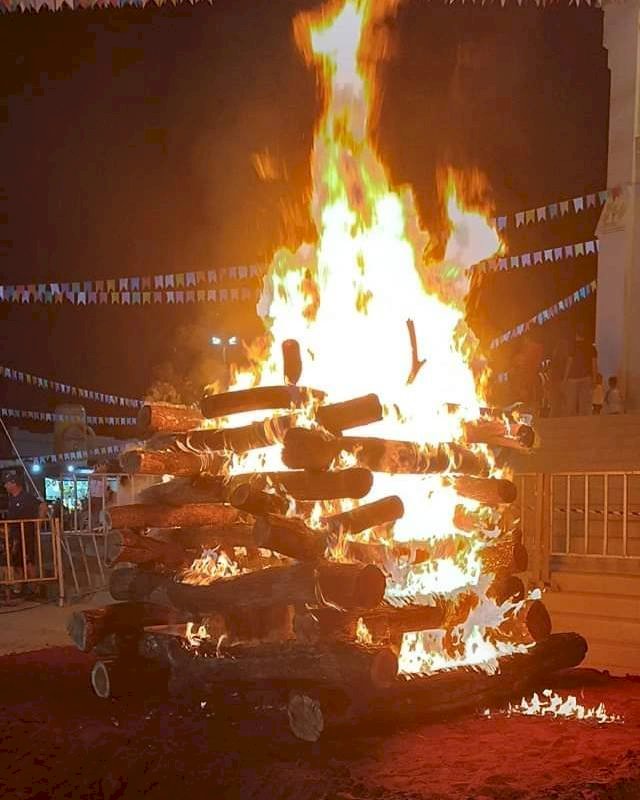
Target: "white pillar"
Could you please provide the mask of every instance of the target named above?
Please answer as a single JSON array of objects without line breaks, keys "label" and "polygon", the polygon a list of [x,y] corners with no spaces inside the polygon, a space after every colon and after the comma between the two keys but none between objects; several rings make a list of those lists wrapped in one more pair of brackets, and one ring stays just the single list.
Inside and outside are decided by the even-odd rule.
[{"label": "white pillar", "polygon": [[604,44],[607,49],[611,80],[607,187],[622,187],[618,198],[607,200],[598,228],[599,245],[596,332],[600,369],[606,381],[609,375],[617,375],[626,397],[628,410],[640,410],[640,221],[637,216],[640,209],[637,183],[640,106],[640,0],[627,0],[621,3],[611,2],[604,5]]}]

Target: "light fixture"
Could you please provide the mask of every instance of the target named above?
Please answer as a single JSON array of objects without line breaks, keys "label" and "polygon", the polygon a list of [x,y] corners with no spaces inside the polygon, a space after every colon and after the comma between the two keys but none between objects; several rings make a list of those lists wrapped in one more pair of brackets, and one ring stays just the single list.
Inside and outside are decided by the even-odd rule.
[{"label": "light fixture", "polygon": [[222,340],[220,337],[216,336],[212,336],[211,339],[211,344],[215,346],[218,346],[222,344]]},{"label": "light fixture", "polygon": [[67,471],[71,473],[73,473],[75,470],[75,466],[73,465],[68,465],[67,467]]},{"label": "light fixture", "polygon": [[31,467],[31,472],[34,474],[39,474],[42,470],[42,469],[41,465],[37,463],[33,463]]},{"label": "light fixture", "polygon": [[233,336],[228,339],[228,344],[231,345],[236,345],[238,342],[238,338],[237,336]]}]

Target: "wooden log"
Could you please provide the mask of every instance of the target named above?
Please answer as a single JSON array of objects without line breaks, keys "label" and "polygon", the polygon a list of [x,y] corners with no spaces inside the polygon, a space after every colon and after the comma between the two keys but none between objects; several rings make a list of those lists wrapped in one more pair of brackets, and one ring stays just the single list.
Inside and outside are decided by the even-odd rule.
[{"label": "wooden log", "polygon": [[156,505],[146,504],[134,504],[111,507],[107,513],[109,528],[116,529],[171,528],[185,526],[203,526],[226,525],[237,520],[238,514],[236,509],[216,503],[193,503],[183,506]]},{"label": "wooden log", "polygon": [[97,660],[92,669],[90,677],[91,685],[96,695],[102,699],[115,699],[129,695],[138,695],[143,691],[145,698],[167,689],[168,669],[140,659],[104,659]]},{"label": "wooden log", "polygon": [[365,725],[368,730],[385,729],[419,721],[451,719],[462,713],[498,707],[510,699],[518,700],[532,689],[545,685],[554,673],[580,666],[587,652],[587,643],[583,637],[574,633],[553,634],[524,653],[517,653],[500,659],[500,670],[494,674],[488,674],[480,670],[466,667],[427,675],[399,676],[388,688],[371,693],[363,692],[359,696],[353,695],[351,707],[338,715],[326,714],[323,704],[316,702],[304,703],[292,697],[289,704],[296,703],[295,724],[291,723],[292,711],[288,713],[292,732],[310,732],[318,738],[321,732],[348,725]]},{"label": "wooden log", "polygon": [[463,476],[455,479],[454,484],[456,491],[461,495],[478,501],[486,505],[494,507],[514,502],[517,496],[517,489],[514,483],[506,479],[483,478]]},{"label": "wooden log", "polygon": [[224,613],[227,609],[275,604],[300,605],[316,605],[320,603],[332,603],[342,608],[369,608],[379,604],[384,594],[386,582],[383,573],[374,565],[322,563],[303,563],[260,570],[250,573],[217,579],[208,585],[193,586],[167,581],[165,583],[171,603],[177,608],[199,614]]},{"label": "wooden log", "polygon": [[124,529],[108,533],[105,563],[110,567],[117,563],[127,562],[136,564],[159,563],[168,568],[177,569],[191,562],[193,558],[176,541],[161,541],[150,536],[145,536],[134,530]]},{"label": "wooden log", "polygon": [[521,541],[520,531],[516,529],[513,533],[509,532],[501,536],[492,543],[485,546],[480,554],[483,565],[483,572],[492,573],[497,576],[525,572],[528,567],[528,553]]},{"label": "wooden log", "polygon": [[197,427],[203,423],[203,417],[198,408],[168,403],[151,402],[143,405],[138,414],[138,425],[144,436],[160,431],[170,431],[174,432],[185,431]]},{"label": "wooden log", "polygon": [[219,476],[211,476],[201,475],[197,477],[187,478],[181,477],[155,484],[144,489],[139,493],[137,498],[138,502],[147,505],[158,505],[180,506],[192,503],[224,502],[228,495],[227,480]]},{"label": "wooden log", "polygon": [[322,522],[332,534],[354,535],[366,530],[393,522],[404,515],[404,506],[400,498],[396,496],[391,496],[362,505],[348,511],[323,517]]},{"label": "wooden log", "polygon": [[359,464],[376,472],[396,474],[430,474],[448,472],[462,474],[484,475],[488,470],[484,458],[455,443],[435,446],[421,445],[410,442],[368,437],[333,437],[320,430],[294,428],[286,432],[282,454],[283,462],[291,469],[327,470],[342,452],[356,455]]},{"label": "wooden log", "polygon": [[111,570],[109,576],[109,591],[114,600],[134,603],[147,602],[152,602],[162,605],[170,605],[166,591],[168,586],[173,581],[172,576],[154,571],[138,569],[133,567],[120,567]]},{"label": "wooden log", "polygon": [[[203,429],[168,435],[158,435],[147,443],[147,449],[155,449],[164,450],[168,448],[187,447],[212,451],[231,451],[238,453],[282,443],[287,432],[302,421],[299,413],[279,415],[247,425],[234,428],[214,429]],[[382,407],[377,396],[372,394],[339,403],[321,406],[314,412],[318,424],[329,431],[336,432],[373,423],[382,419]]]},{"label": "wooden log", "polygon": [[229,501],[231,505],[241,511],[257,516],[263,516],[269,514],[284,515],[288,511],[289,505],[289,501],[283,496],[263,491],[256,489],[250,482],[238,484],[231,492],[229,496]]},{"label": "wooden log", "polygon": [[67,624],[67,631],[71,639],[77,648],[83,652],[90,652],[102,640],[112,634],[125,634],[141,632],[144,626],[166,624],[176,619],[176,614],[167,607],[148,603],[129,603],[112,604],[108,606],[73,612],[70,617]]},{"label": "wooden log", "polygon": [[[166,645],[169,660],[173,668],[190,677],[191,682],[203,685],[222,684],[233,686],[269,687],[316,686],[326,685],[377,689],[389,686],[398,674],[398,657],[390,648],[366,646],[350,643],[335,642],[309,646],[295,641],[270,643],[224,645],[211,650],[202,645],[197,651],[189,648],[178,637],[171,637]],[[159,634],[147,633],[144,638],[155,637]],[[148,650],[149,644],[143,646]]]},{"label": "wooden log", "polygon": [[271,485],[279,492],[284,492],[297,500],[306,501],[337,499],[359,499],[363,497],[370,491],[373,481],[373,476],[370,471],[358,468],[326,472],[294,471],[255,473],[233,476],[236,484],[246,482],[256,481],[255,485]]},{"label": "wooden log", "polygon": [[282,341],[282,347],[284,374],[285,382],[289,385],[296,385],[301,377],[302,369],[302,362],[299,341],[292,339]]},{"label": "wooden log", "polygon": [[485,529],[490,530],[497,527],[503,515],[495,509],[491,509],[484,507],[475,512],[471,512],[462,505],[457,505],[454,512],[454,526],[461,531],[468,532],[476,531]]},{"label": "wooden log", "polygon": [[468,443],[486,443],[494,447],[502,447],[511,449],[528,450],[534,446],[535,440],[535,431],[531,426],[513,421],[509,422],[502,419],[494,419],[480,418],[480,419],[464,423],[463,427],[465,439]]},{"label": "wooden log", "polygon": [[221,547],[227,552],[237,547],[251,548],[255,546],[252,529],[252,525],[241,522],[236,522],[220,526],[188,527],[155,530],[151,532],[148,536],[161,541],[174,543],[185,551],[199,551]]},{"label": "wooden log", "polygon": [[218,475],[227,464],[227,459],[219,454],[206,452],[198,453],[192,451],[176,450],[152,451],[137,449],[131,449],[123,452],[120,456],[120,463],[124,471],[130,474],[134,474],[188,476],[196,476],[204,473]]},{"label": "wooden log", "polygon": [[522,580],[518,577],[514,575],[504,575],[496,578],[487,591],[487,596],[495,600],[498,605],[501,605],[508,600],[515,602],[523,600],[525,596],[525,586]]},{"label": "wooden log", "polygon": [[293,621],[293,630],[298,640],[310,643],[331,639],[354,641],[357,635],[359,624],[364,625],[374,642],[388,641],[393,642],[398,641],[405,632],[420,631],[440,628],[444,621],[445,610],[442,604],[432,606],[413,604],[394,606],[386,602],[377,608],[352,612],[343,611],[330,607],[319,607],[296,611]]},{"label": "wooden log", "polygon": [[552,622],[548,611],[541,600],[535,599],[524,601],[517,611],[507,617],[498,628],[498,638],[513,642],[528,643],[541,641],[549,637],[552,631]]},{"label": "wooden log", "polygon": [[322,558],[327,548],[328,537],[325,532],[312,530],[300,518],[292,518],[272,516],[258,517],[255,522],[253,529],[253,537],[257,546],[275,551],[282,554],[301,561],[315,561]]},{"label": "wooden log", "polygon": [[324,392],[309,388],[286,385],[284,386],[275,386],[257,387],[204,396],[201,401],[201,409],[204,416],[208,418],[226,417],[238,413],[253,411],[306,406],[311,401],[321,401],[325,396]]}]

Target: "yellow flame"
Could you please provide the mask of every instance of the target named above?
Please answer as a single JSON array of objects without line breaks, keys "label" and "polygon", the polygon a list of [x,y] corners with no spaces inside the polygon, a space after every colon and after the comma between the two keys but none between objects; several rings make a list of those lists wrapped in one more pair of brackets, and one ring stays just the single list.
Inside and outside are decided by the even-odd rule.
[{"label": "yellow flame", "polygon": [[[301,345],[304,361],[302,383],[325,390],[329,403],[376,392],[386,408],[383,420],[361,433],[434,445],[462,439],[462,421],[478,418],[483,398],[483,370],[474,336],[464,319],[464,300],[469,288],[468,267],[498,252],[502,243],[487,218],[489,209],[476,200],[471,211],[464,207],[465,186],[451,170],[446,174],[444,207],[450,232],[440,260],[422,260],[434,241],[421,225],[410,188],[394,189],[369,133],[376,110],[375,67],[388,42],[383,23],[396,1],[342,0],[323,7],[319,12],[299,14],[294,23],[295,40],[308,62],[316,68],[323,104],[315,135],[312,157],[313,192],[311,210],[318,240],[293,252],[285,247],[275,253],[265,279],[258,310],[265,323],[267,335],[246,352],[252,368],[235,373],[231,389],[283,382],[282,341],[295,337]],[[401,497],[406,511],[393,528],[393,538],[400,542],[435,541],[459,533],[454,522],[457,507],[486,518],[486,508],[459,495],[451,482],[439,475],[376,475],[367,502],[395,493]],[[387,594],[411,594],[428,599],[434,592],[451,592],[470,587],[483,594],[488,582],[481,583],[480,536],[457,558],[445,558],[417,567],[409,563],[393,568]],[[401,669],[419,670],[449,664],[451,659],[433,643],[417,647],[408,634],[401,655]],[[230,473],[283,469],[278,446],[231,458]],[[476,629],[464,631],[466,663],[488,662],[510,648],[506,645],[491,645]],[[312,409],[301,412],[300,425],[314,426]],[[491,475],[500,475],[485,448],[474,446],[488,458]],[[411,345],[407,320],[415,327],[417,351]],[[324,506],[317,505],[309,524],[316,526]],[[243,415],[242,423],[264,417],[264,413]],[[446,404],[458,404],[454,414]]]},{"label": "yellow flame", "polygon": [[373,643],[373,639],[372,635],[362,617],[359,617],[357,621],[356,632],[356,640],[359,644],[366,645],[370,645]]},{"label": "yellow flame", "polygon": [[[507,716],[517,715],[534,716],[547,716],[596,721],[599,724],[605,724],[624,721],[622,716],[608,713],[602,701],[598,706],[586,707],[579,703],[574,695],[570,695],[565,699],[549,689],[545,689],[540,694],[534,693],[531,699],[522,698],[519,704],[509,704],[506,710]],[[488,709],[484,711],[484,716],[490,717],[492,712]]]}]

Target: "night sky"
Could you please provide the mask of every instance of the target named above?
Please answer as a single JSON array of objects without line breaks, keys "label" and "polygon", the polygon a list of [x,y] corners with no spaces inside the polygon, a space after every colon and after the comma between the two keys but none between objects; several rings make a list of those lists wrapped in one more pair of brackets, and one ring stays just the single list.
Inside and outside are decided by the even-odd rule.
[{"label": "night sky", "polygon": [[[0,282],[12,284],[135,276],[265,262],[285,235],[301,238],[305,229],[305,198],[309,189],[309,154],[318,106],[314,74],[306,68],[293,43],[290,20],[299,9],[316,4],[290,0],[218,0],[212,5],[2,15],[0,28]],[[605,188],[609,81],[602,35],[602,12],[591,8],[475,7],[405,0],[393,24],[393,58],[380,69],[384,95],[376,138],[394,181],[413,184],[426,227],[437,214],[434,174],[439,164],[481,168],[491,183],[498,213],[513,212]],[[0,312],[1,363],[62,381],[129,396],[141,396],[151,381],[154,365],[171,358],[178,368],[202,356],[209,333],[249,335],[258,328],[253,309],[230,305],[131,307],[19,306],[2,302]],[[587,258],[493,277],[480,288],[477,322],[483,337],[501,332],[595,276],[595,259]],[[509,241],[514,253],[592,238],[598,216],[587,211],[556,223],[520,229]],[[45,410],[61,398],[1,381],[3,405]],[[258,179],[250,155],[265,148],[286,167],[287,179],[266,183]],[[203,338],[181,346],[179,329],[194,321]],[[578,312],[592,320],[593,301]]]}]

